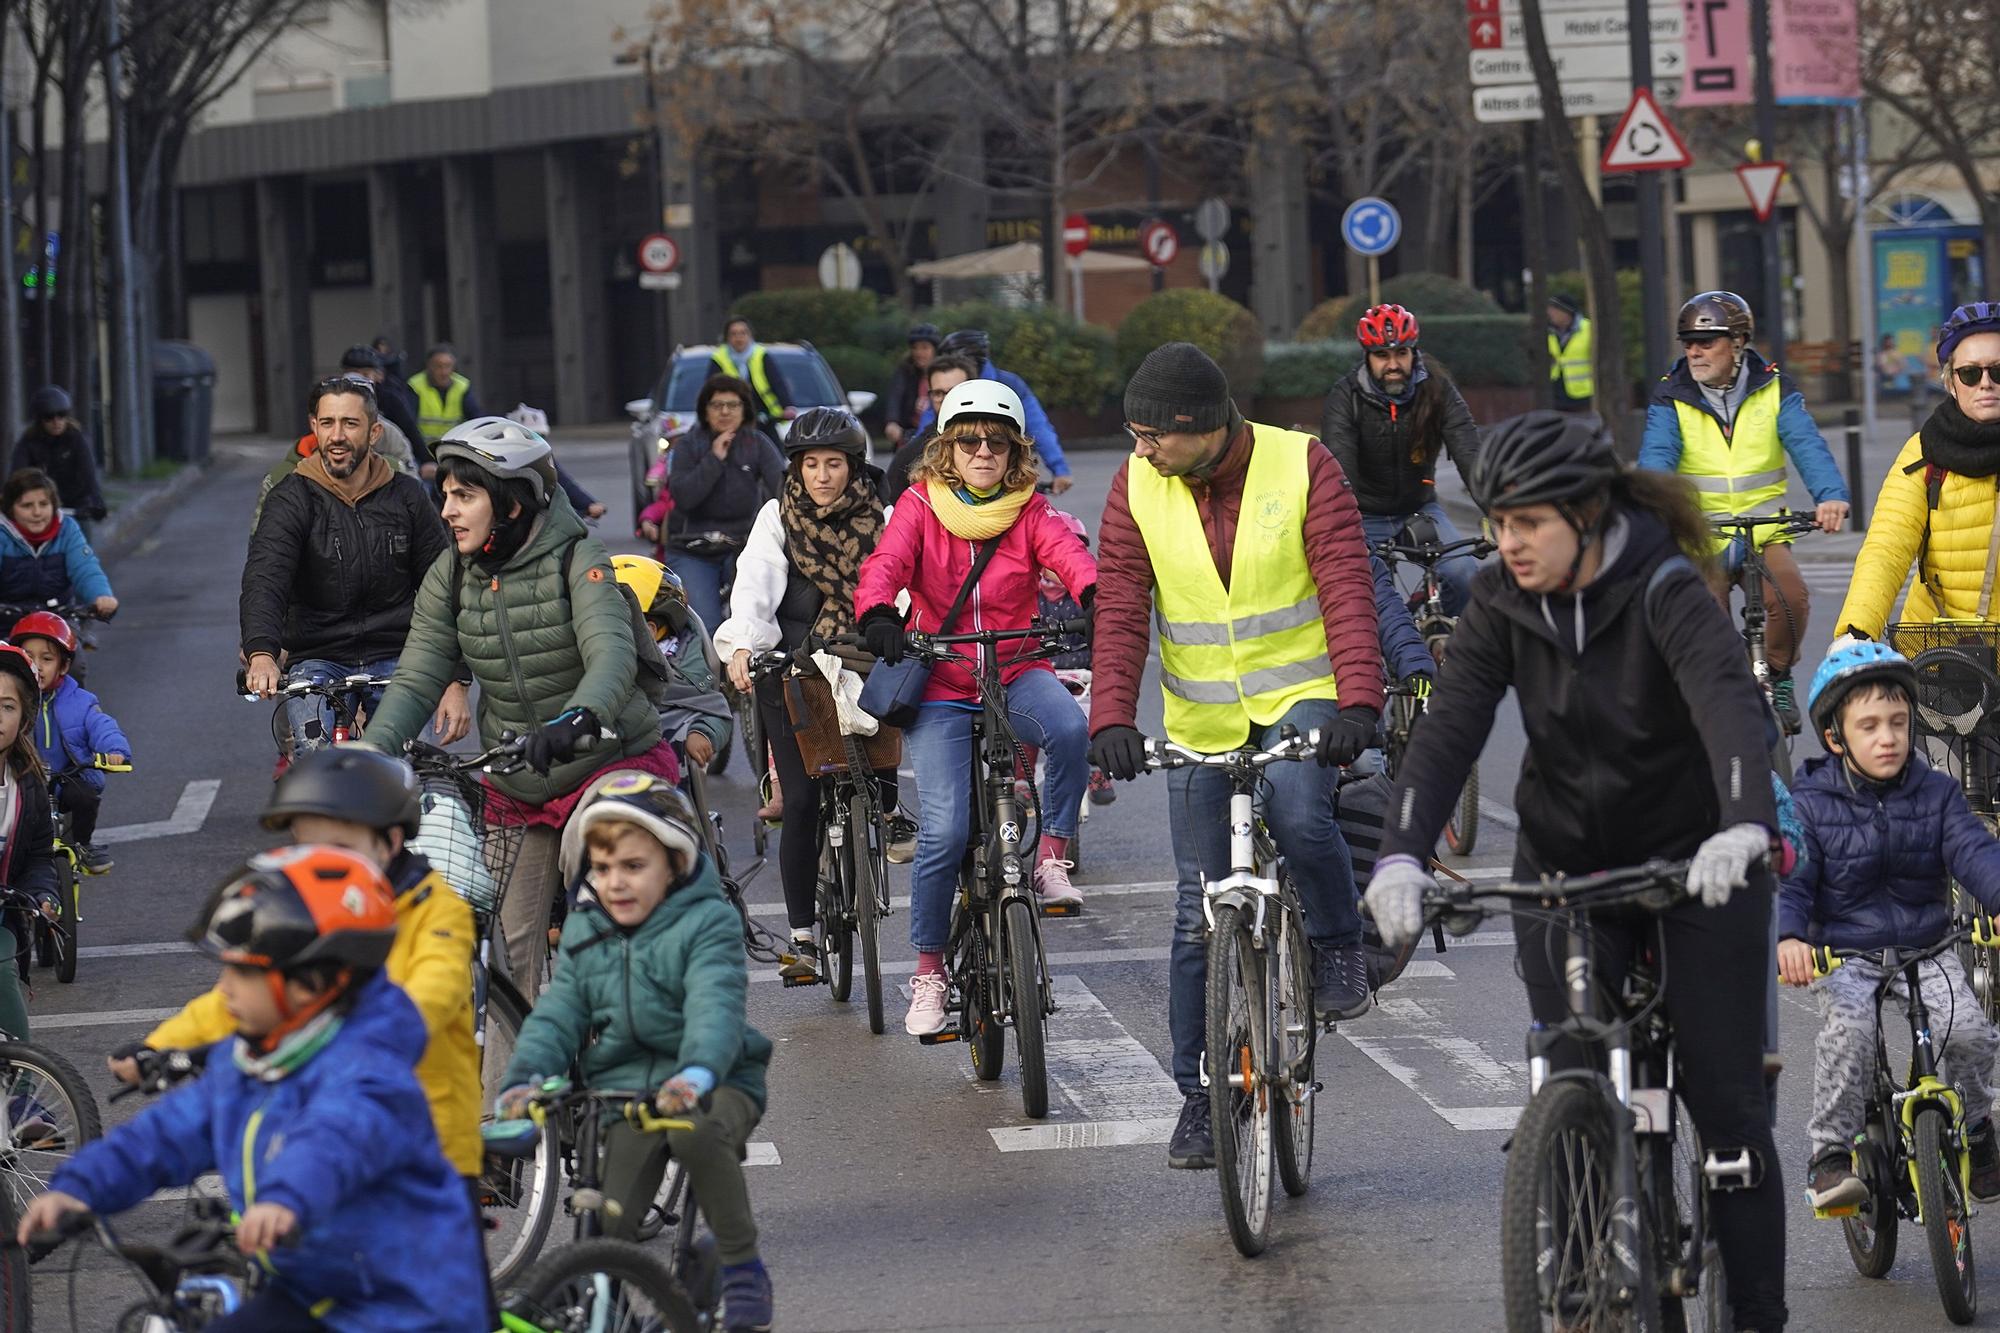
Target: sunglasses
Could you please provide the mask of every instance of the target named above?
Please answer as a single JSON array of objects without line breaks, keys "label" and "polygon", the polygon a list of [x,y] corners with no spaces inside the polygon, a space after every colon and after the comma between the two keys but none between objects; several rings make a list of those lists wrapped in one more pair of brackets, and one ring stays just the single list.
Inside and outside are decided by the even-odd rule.
[{"label": "sunglasses", "polygon": [[315,396],[336,393],[344,393],[360,395],[372,403],[376,396],[374,385],[368,380],[357,375],[344,374],[322,380],[315,387]]},{"label": "sunglasses", "polygon": [[1708,333],[1706,334],[1692,334],[1680,336],[1678,340],[1684,347],[1709,347],[1729,336],[1722,333]]},{"label": "sunglasses", "polygon": [[953,443],[958,452],[969,457],[975,456],[982,450],[997,458],[1005,455],[1012,449],[1012,442],[1008,437],[981,435],[969,435],[954,438]]},{"label": "sunglasses", "polygon": [[1983,365],[1969,364],[1952,367],[1951,373],[1961,385],[1969,388],[1978,386],[1983,379],[1990,378],[1996,386],[2000,386],[2000,364]]}]

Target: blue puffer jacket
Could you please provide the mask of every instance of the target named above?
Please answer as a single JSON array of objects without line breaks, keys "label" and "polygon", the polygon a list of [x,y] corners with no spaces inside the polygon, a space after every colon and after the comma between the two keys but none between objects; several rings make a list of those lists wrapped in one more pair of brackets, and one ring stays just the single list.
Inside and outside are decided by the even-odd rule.
[{"label": "blue puffer jacket", "polygon": [[10,604],[88,602],[112,594],[112,588],[93,549],[76,523],[64,516],[53,537],[38,546],[32,545],[11,520],[0,518],[0,603]]},{"label": "blue puffer jacket", "polygon": [[232,1037],[212,1048],[206,1074],[80,1150],[49,1182],[107,1216],[128,1209],[161,1188],[190,1185],[203,1172],[220,1171],[232,1206],[240,1211],[257,1202],[279,1203],[298,1215],[297,1243],[261,1255],[281,1286],[306,1306],[332,1299],[321,1320],[337,1333],[487,1333],[485,1276],[464,1181],[445,1162],[414,1067],[427,1042],[424,1021],[405,994],[380,974],[364,984],[333,1040],[296,1071],[276,1082],[260,1083],[235,1067]]},{"label": "blue puffer jacket", "polygon": [[130,761],[134,750],[117,722],[103,710],[96,694],[79,686],[73,677],[64,676],[54,691],[44,696],[40,715],[35,724],[34,739],[46,768],[53,777],[62,777],[80,768],[69,780],[80,781],[101,793],[105,786],[106,774],[99,769],[87,767],[97,755],[122,754]]},{"label": "blue puffer jacket", "polygon": [[[1026,434],[1034,442],[1038,454],[1053,476],[1070,476],[1071,470],[1061,448],[1059,438],[1045,410],[1032,390],[1019,374],[997,368],[990,359],[982,363],[979,378],[993,380],[1009,385],[1021,399],[1025,416]],[[916,432],[921,433],[931,427],[935,420],[936,408],[934,403],[920,419]]]},{"label": "blue puffer jacket", "polygon": [[1888,783],[1850,779],[1840,759],[1828,756],[1806,762],[1791,794],[1806,838],[1800,865],[1781,882],[1779,936],[1842,948],[1925,947],[1938,941],[1949,927],[1949,880],[1954,878],[1991,911],[2000,910],[2000,843],[1971,812],[1957,783],[1914,754],[1901,777]]}]

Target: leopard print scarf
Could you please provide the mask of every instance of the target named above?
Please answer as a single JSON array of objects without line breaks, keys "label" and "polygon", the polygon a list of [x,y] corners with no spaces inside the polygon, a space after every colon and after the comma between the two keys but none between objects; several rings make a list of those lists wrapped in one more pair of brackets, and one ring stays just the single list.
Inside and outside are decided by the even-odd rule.
[{"label": "leopard print scarf", "polygon": [[852,473],[848,487],[830,506],[817,506],[794,470],[787,472],[779,510],[788,554],[792,565],[822,593],[824,601],[812,632],[822,636],[855,632],[854,605],[860,564],[875,548],[884,527],[882,507],[873,473],[857,466]]}]

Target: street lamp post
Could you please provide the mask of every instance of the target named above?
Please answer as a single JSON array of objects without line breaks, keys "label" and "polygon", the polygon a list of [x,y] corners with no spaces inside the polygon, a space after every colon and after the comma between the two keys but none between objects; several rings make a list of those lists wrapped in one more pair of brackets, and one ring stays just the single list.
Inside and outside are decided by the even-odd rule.
[{"label": "street lamp post", "polygon": [[[655,44],[650,34],[641,55],[623,54],[615,58],[615,63],[622,65],[644,65],[644,94],[647,124],[647,176],[651,209],[649,232],[666,229],[665,181],[662,163],[665,149],[659,114],[656,79]],[[665,292],[649,292],[653,327],[660,360],[664,362],[670,354],[668,319],[668,297]]]}]

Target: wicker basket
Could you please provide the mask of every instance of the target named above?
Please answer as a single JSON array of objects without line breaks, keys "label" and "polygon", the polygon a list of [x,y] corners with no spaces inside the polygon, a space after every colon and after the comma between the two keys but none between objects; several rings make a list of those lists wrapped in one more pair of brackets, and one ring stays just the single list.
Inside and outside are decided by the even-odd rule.
[{"label": "wicker basket", "polygon": [[816,777],[849,770],[848,741],[860,746],[864,762],[871,770],[894,770],[901,762],[901,738],[899,730],[883,725],[874,737],[845,737],[840,730],[831,688],[822,677],[812,674],[789,677],[783,682],[786,710],[806,771]]}]

